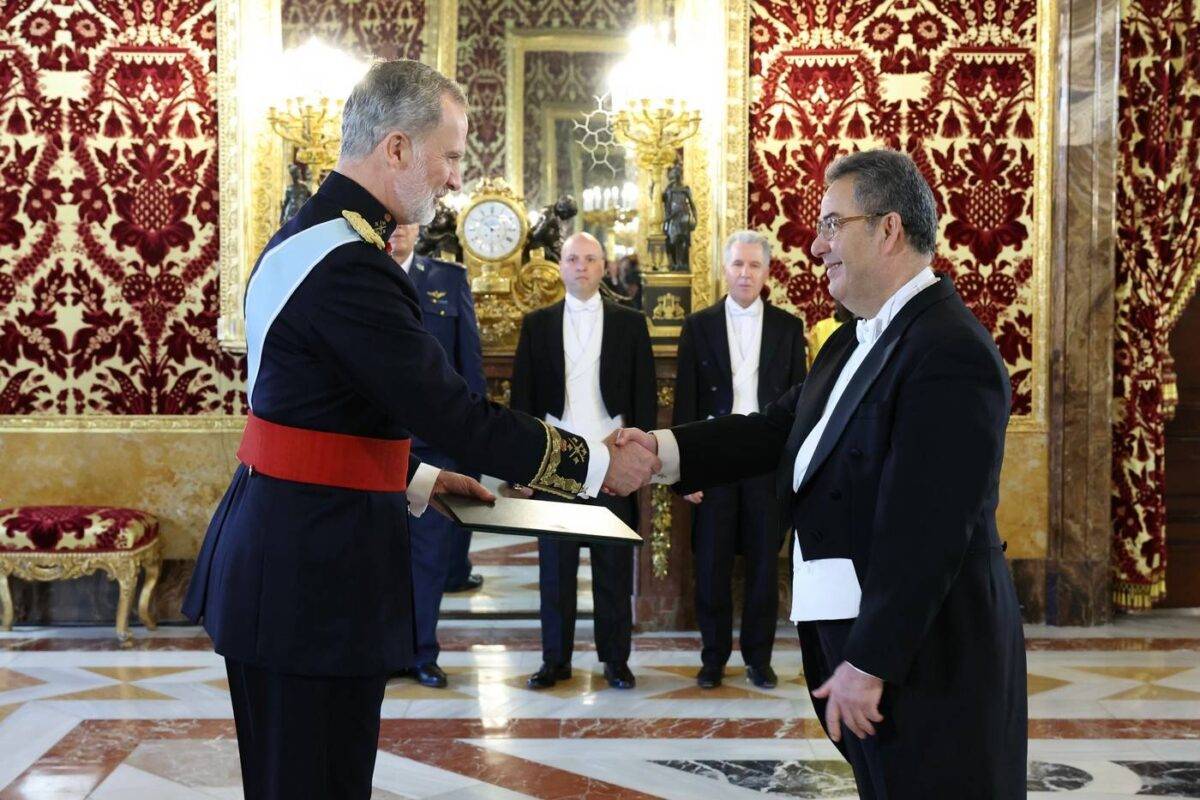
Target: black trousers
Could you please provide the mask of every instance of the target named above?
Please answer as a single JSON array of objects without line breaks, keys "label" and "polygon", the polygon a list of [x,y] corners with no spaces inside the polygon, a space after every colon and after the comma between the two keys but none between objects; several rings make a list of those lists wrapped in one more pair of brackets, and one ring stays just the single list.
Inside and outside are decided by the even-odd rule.
[{"label": "black trousers", "polygon": [[369,800],[372,793],[372,781],[379,736],[381,707],[387,676],[355,678],[299,676],[275,672],[226,658],[226,666],[236,726],[245,800]]},{"label": "black trousers", "polygon": [[781,542],[768,525],[770,505],[775,502],[772,476],[759,476],[705,490],[703,501],[694,508],[692,539],[695,574],[695,610],[703,644],[701,658],[704,666],[723,667],[729,659],[732,647],[733,604],[731,587],[735,554],[742,553],[744,558],[745,595],[740,628],[740,646],[745,664],[762,668],[771,664],[778,609],[778,552]]},{"label": "black trousers", "polygon": [[[591,563],[595,645],[601,662],[626,662],[631,652],[634,547],[630,545],[589,544]],[[569,664],[572,659],[577,609],[577,574],[581,544],[540,537],[538,544],[539,565],[540,614],[542,630],[543,661],[552,665]],[[636,497],[602,497],[582,502],[605,505],[631,527],[636,527],[637,514]]]},{"label": "black trousers", "polygon": [[[824,683],[843,660],[842,654],[853,620],[802,622],[797,624],[802,653],[805,680],[810,693]],[[842,723],[841,741],[834,743],[852,767],[861,800],[887,800],[887,792],[877,736],[860,739]],[[828,734],[825,719],[826,702],[810,695],[818,718]]]}]

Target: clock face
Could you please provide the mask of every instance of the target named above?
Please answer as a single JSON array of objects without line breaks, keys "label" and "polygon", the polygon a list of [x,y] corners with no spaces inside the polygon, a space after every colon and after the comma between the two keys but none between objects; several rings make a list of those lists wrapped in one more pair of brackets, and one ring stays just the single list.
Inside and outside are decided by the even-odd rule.
[{"label": "clock face", "polygon": [[500,260],[512,254],[520,246],[522,235],[521,221],[516,211],[506,203],[495,200],[488,200],[474,206],[468,211],[464,221],[463,230],[466,245],[479,257],[489,260]]}]

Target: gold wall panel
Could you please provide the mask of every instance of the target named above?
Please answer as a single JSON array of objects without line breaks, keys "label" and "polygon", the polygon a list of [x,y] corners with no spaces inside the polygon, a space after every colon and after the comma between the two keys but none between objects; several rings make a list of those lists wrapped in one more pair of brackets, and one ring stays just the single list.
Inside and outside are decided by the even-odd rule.
[{"label": "gold wall panel", "polygon": [[997,512],[997,524],[1001,538],[1008,541],[1006,556],[1010,559],[1019,558],[1045,558],[1047,554],[1049,515],[1049,451],[1047,435],[1041,431],[1026,431],[1010,429],[1007,435],[1004,463],[1001,475],[1000,502]]},{"label": "gold wall panel", "polygon": [[239,418],[216,421],[210,429],[170,430],[106,429],[20,430],[7,425],[0,436],[0,506],[82,504],[133,507],[155,514],[160,519],[165,559],[196,557],[210,518],[226,488],[236,465],[236,453],[244,420]]}]

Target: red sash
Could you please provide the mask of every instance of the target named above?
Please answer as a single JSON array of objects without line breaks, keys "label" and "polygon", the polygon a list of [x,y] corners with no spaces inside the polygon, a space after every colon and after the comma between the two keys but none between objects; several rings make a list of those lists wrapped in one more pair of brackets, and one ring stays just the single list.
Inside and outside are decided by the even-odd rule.
[{"label": "red sash", "polygon": [[366,491],[401,492],[406,490],[409,461],[410,439],[388,440],[308,430],[275,424],[261,419],[250,412],[237,455],[239,460],[253,470],[275,478],[306,483]]}]

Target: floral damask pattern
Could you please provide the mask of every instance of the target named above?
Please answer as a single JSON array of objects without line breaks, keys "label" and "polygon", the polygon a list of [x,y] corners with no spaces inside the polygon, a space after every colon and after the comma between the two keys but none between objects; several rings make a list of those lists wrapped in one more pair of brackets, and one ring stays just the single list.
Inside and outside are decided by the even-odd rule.
[{"label": "floral damask pattern", "polygon": [[1115,601],[1124,608],[1145,608],[1166,595],[1166,587],[1165,430],[1164,391],[1174,380],[1168,337],[1195,289],[1200,266],[1200,5],[1188,0],[1126,0],[1122,2],[1118,146],[1116,282],[1116,319],[1114,343],[1113,565]]},{"label": "floral damask pattern", "polygon": [[28,506],[0,510],[0,551],[92,551],[133,550],[151,541],[160,533],[158,520],[147,512],[131,509],[91,506]]},{"label": "floral damask pattern", "polygon": [[216,119],[212,86],[215,69],[215,6],[213,0],[152,0],[136,4],[107,0],[86,3],[16,0],[0,9],[0,250],[0,414],[169,414],[240,413],[244,405],[238,382],[242,363],[217,347]]},{"label": "floral damask pattern", "polygon": [[505,35],[508,27],[519,30],[561,28],[593,31],[626,31],[632,28],[636,10],[635,0],[459,0],[459,22],[456,78],[466,89],[472,110],[464,177],[465,182],[486,176],[502,176],[506,174],[505,151],[506,110],[505,93],[507,75]]},{"label": "floral damask pattern", "polygon": [[300,45],[314,36],[333,46],[363,57],[421,59],[423,47],[422,37],[426,15],[426,0],[281,0],[282,45],[286,48]]},{"label": "floral damask pattern", "polygon": [[772,233],[780,246],[771,266],[772,301],[802,314],[810,326],[833,312],[822,265],[808,253],[823,191],[823,172],[840,154],[883,146],[910,153],[934,189],[942,222],[936,269],[949,273],[970,308],[993,334],[1011,375],[1014,415],[1032,413],[1032,269],[1036,0],[997,4],[981,0],[893,0],[884,4],[859,0],[832,6],[818,0],[754,0],[751,4],[751,70],[755,88],[750,114],[749,171],[749,225]]}]

